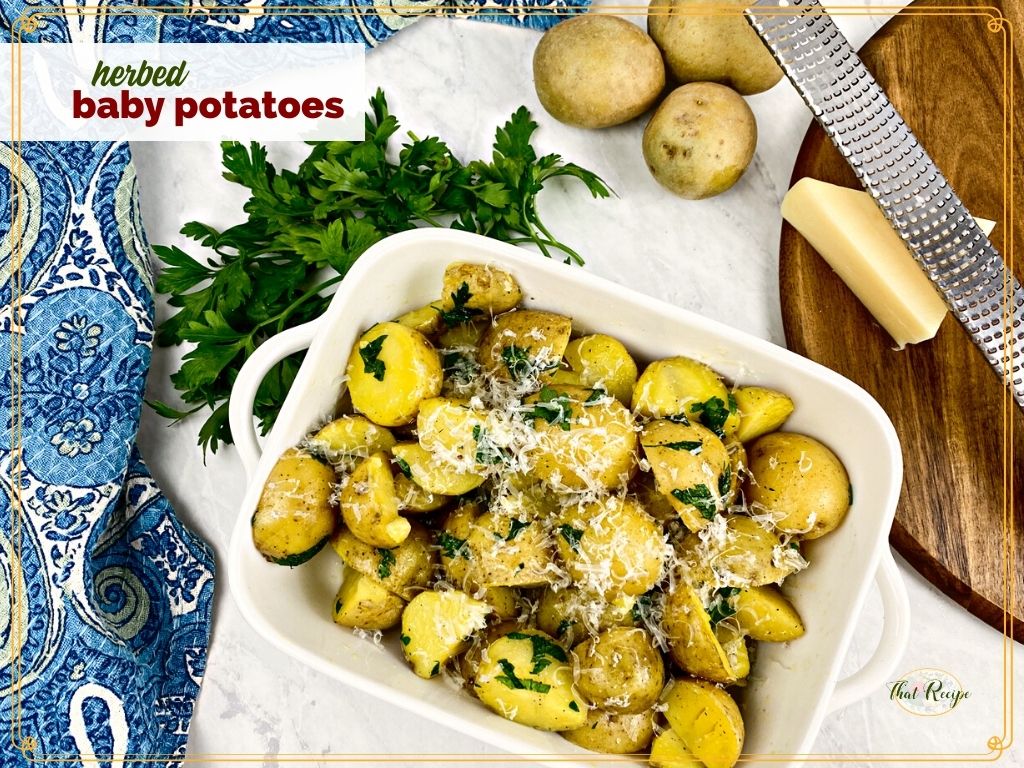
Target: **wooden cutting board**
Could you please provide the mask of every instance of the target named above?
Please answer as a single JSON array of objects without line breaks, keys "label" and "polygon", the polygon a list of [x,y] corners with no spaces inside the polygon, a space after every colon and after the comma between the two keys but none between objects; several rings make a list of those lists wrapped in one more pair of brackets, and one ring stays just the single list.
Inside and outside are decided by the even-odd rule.
[{"label": "wooden cutting board", "polygon": [[[1024,415],[1003,396],[998,380],[955,319],[947,316],[936,339],[900,351],[823,260],[791,226],[783,224],[780,255],[780,289],[787,344],[793,350],[847,376],[872,393],[892,419],[903,446],[906,479],[890,542],[923,576],[959,604],[994,627],[1024,642]],[[1015,29],[991,30],[979,4],[956,9],[957,15],[937,15],[934,3],[918,1],[889,21],[860,51],[863,60],[973,214],[998,221],[991,240],[1020,278],[1024,278],[1024,54],[1024,0],[984,3],[1000,7]],[[855,177],[816,123],[805,136],[791,181],[807,176],[859,189]],[[1016,213],[1004,208],[1004,169],[1011,169]],[[1008,124],[1012,113],[1018,118],[1013,137],[1013,164],[1009,164]],[[1004,545],[1004,516],[1014,529],[1009,548]],[[1004,68],[1013,69],[1013,97],[1005,87]],[[1004,571],[1004,555],[1016,570]],[[1016,54],[1007,54],[1012,35]]]}]

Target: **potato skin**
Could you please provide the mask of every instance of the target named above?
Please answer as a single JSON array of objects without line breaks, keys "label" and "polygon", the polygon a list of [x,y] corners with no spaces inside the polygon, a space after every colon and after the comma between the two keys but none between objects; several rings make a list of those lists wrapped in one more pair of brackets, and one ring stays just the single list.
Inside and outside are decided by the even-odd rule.
[{"label": "potato skin", "polygon": [[439,395],[441,390],[443,375],[440,356],[426,336],[410,327],[394,322],[385,322],[373,326],[356,341],[345,372],[348,377],[348,391],[354,408],[376,424],[387,427],[403,426],[415,420],[421,400]]},{"label": "potato skin", "polygon": [[600,595],[592,595],[573,587],[566,587],[556,590],[547,587],[541,595],[536,610],[537,626],[568,647],[573,647],[597,632],[617,626],[631,626],[633,621],[632,610],[636,600],[631,596],[621,596],[609,601]]},{"label": "potato skin", "polygon": [[665,69],[661,54],[653,40],[634,24],[610,15],[584,15],[558,23],[545,33],[535,51],[533,59],[534,82],[540,102],[551,115],[561,122],[585,128],[601,128],[624,123],[646,112],[656,101],[665,85]]},{"label": "potato skin", "polygon": [[495,266],[455,262],[448,265],[444,273],[441,305],[448,311],[455,306],[454,298],[465,283],[469,296],[464,305],[467,309],[493,314],[499,314],[515,308],[522,299],[522,292],[515,278],[508,272]]},{"label": "potato skin", "polygon": [[775,432],[759,438],[749,449],[749,477],[745,490],[749,503],[783,516],[776,520],[777,529],[798,535],[805,539],[819,538],[833,530],[842,522],[850,507],[851,487],[845,467],[831,450],[815,439],[796,433]]},{"label": "potato skin", "polygon": [[578,664],[577,686],[581,694],[595,707],[610,712],[636,714],[649,710],[658,700],[665,683],[664,663],[647,632],[639,628],[620,627],[606,630],[577,646],[574,651]]},{"label": "potato skin", "polygon": [[666,14],[664,0],[652,0],[650,7],[658,11],[648,15],[648,31],[663,52],[670,73],[681,84],[699,81],[710,81],[729,86],[744,95],[759,93],[773,87],[784,73],[741,14],[708,13],[700,14],[699,6],[711,4],[744,6],[743,0],[670,0]]},{"label": "potato skin", "polygon": [[639,754],[648,748],[654,736],[655,712],[651,709],[638,713],[614,713],[596,709],[588,711],[586,723],[579,728],[561,732],[564,738],[580,747],[604,754]]},{"label": "potato skin", "polygon": [[280,565],[294,566],[303,563],[317,553],[334,529],[338,518],[331,502],[336,477],[333,469],[298,448],[283,452],[271,471],[260,497],[251,523],[253,542],[256,548],[265,559]]},{"label": "potato skin", "polygon": [[680,197],[696,200],[710,197],[728,190],[739,180],[752,160],[757,145],[757,129],[754,115],[742,97],[727,87],[713,83],[699,82],[681,86],[672,92],[661,104],[648,123],[643,134],[642,145],[645,162],[656,181]]},{"label": "potato skin", "polygon": [[362,541],[346,528],[339,529],[331,538],[331,546],[349,569],[362,573],[377,581],[388,590],[408,600],[429,584],[437,558],[430,532],[420,524],[414,523],[407,538],[396,547],[392,548],[375,547]]}]

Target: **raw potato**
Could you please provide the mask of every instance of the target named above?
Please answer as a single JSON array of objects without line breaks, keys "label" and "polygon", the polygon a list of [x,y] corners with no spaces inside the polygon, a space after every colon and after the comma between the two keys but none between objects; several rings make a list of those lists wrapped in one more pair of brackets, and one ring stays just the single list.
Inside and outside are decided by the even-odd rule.
[{"label": "raw potato", "polygon": [[652,744],[649,759],[650,765],[654,768],[704,768],[703,764],[694,757],[687,749],[683,741],[670,727],[657,736]]},{"label": "raw potato", "polygon": [[[738,638],[743,650],[739,650],[735,641],[730,646],[731,654],[723,646],[711,625],[709,616],[695,590],[687,584],[679,582],[666,598],[663,621],[672,657],[681,668],[692,675],[724,684],[730,684],[745,677],[749,670],[749,663],[742,637]],[[733,641],[737,638],[727,637],[726,641]]]},{"label": "raw potato", "polygon": [[572,647],[596,633],[612,627],[631,625],[633,620],[632,611],[637,599],[631,596],[619,596],[610,601],[599,595],[592,595],[573,587],[564,587],[559,589],[549,588],[544,590],[537,605],[536,618],[537,626],[568,647]]},{"label": "raw potato", "polygon": [[733,473],[729,453],[720,439],[705,427],[695,424],[687,425],[666,420],[656,420],[647,424],[641,433],[640,441],[657,483],[657,488],[667,499],[690,531],[699,531],[726,509],[734,490]]},{"label": "raw potato", "polygon": [[569,342],[572,330],[570,318],[545,311],[531,310],[514,310],[497,316],[486,330],[481,340],[478,352],[478,361],[484,371],[500,378],[523,380],[533,377],[542,378],[557,368]]},{"label": "raw potato", "polygon": [[353,534],[362,541],[376,547],[394,547],[402,543],[409,534],[411,527],[410,522],[398,515],[398,503],[389,459],[385,453],[376,453],[359,463],[345,482],[340,495],[340,506],[343,520]]},{"label": "raw potato", "polygon": [[649,634],[644,629],[622,627],[607,630],[577,646],[574,653],[578,660],[578,691],[595,707],[608,712],[638,714],[649,710],[658,701],[665,683],[665,668],[660,652],[655,648]]},{"label": "raw potato", "polygon": [[655,712],[649,708],[646,712],[627,714],[589,710],[586,723],[580,728],[560,733],[564,738],[580,747],[604,754],[637,754],[645,751],[654,736]]},{"label": "raw potato", "polygon": [[650,418],[680,418],[697,422],[727,436],[734,434],[739,423],[739,417],[732,406],[726,386],[719,375],[707,365],[687,357],[676,356],[656,361],[648,365],[638,380],[632,396],[632,408],[638,415]]},{"label": "raw potato", "polygon": [[631,413],[622,403],[599,392],[592,390],[570,385],[548,385],[537,394],[526,398],[525,403],[534,406],[531,412],[533,427],[537,434],[537,445],[527,453],[533,476],[555,488],[562,490],[612,489],[626,486],[636,470],[637,437]]},{"label": "raw potato", "polygon": [[710,81],[727,85],[744,95],[759,93],[773,87],[782,77],[782,70],[741,13],[734,14],[699,12],[702,5],[736,5],[739,12],[747,5],[743,0],[675,0],[670,0],[667,9],[664,0],[652,0],[648,17],[648,31],[664,53],[666,63],[671,73],[679,82]]},{"label": "raw potato", "polygon": [[295,566],[305,562],[318,552],[334,529],[336,522],[336,514],[331,502],[336,477],[333,470],[304,451],[297,449],[289,449],[283,453],[274,466],[263,489],[251,522],[253,542],[256,548],[265,559],[280,565]]},{"label": "raw potato", "polygon": [[787,533],[800,534],[803,539],[816,539],[832,531],[842,522],[851,505],[852,493],[850,481],[844,466],[832,451],[817,440],[801,434],[777,432],[762,437],[751,445],[749,451],[749,477],[746,487],[747,499],[752,505],[777,516],[775,524],[778,529]]},{"label": "raw potato", "polygon": [[309,448],[325,458],[333,464],[345,463],[355,458],[364,458],[373,453],[389,450],[396,442],[391,432],[386,428],[375,424],[365,417],[357,415],[346,415],[332,421],[320,429],[309,441]]},{"label": "raw potato", "polygon": [[787,556],[787,549],[774,531],[768,530],[756,521],[743,515],[732,515],[724,520],[725,531],[718,535],[709,536],[703,543],[695,532],[687,536],[680,546],[680,554],[691,566],[691,580],[695,583],[711,583],[722,586],[742,588],[780,582],[804,565],[797,549],[793,551],[794,557]]},{"label": "raw potato", "polygon": [[536,48],[533,59],[533,75],[539,100],[546,110],[560,122],[586,128],[601,128],[621,124],[639,116],[653,106],[665,85],[665,69],[661,54],[653,40],[634,24],[614,16],[590,14],[561,22],[547,31]]},{"label": "raw potato", "polygon": [[774,642],[787,642],[801,637],[804,633],[804,627],[798,612],[776,587],[762,586],[741,590],[734,599],[735,620],[741,630],[755,640]]},{"label": "raw potato", "polygon": [[586,721],[586,705],[577,692],[573,683],[573,669],[565,649],[545,633],[524,627],[492,642],[483,654],[474,683],[477,695],[486,706],[507,719],[542,730],[565,731],[581,727]]},{"label": "raw potato", "polygon": [[417,675],[423,678],[430,678],[439,674],[441,667],[454,657],[466,649],[473,634],[486,626],[487,618],[491,611],[487,604],[460,591],[430,591],[421,593],[411,600],[402,614],[401,640],[405,657]]},{"label": "raw potato", "polygon": [[757,129],[754,115],[742,97],[726,86],[705,82],[695,82],[677,88],[663,101],[646,126],[642,141],[643,155],[650,171],[659,184],[685,199],[704,199],[721,193],[732,187],[745,172],[753,157],[757,142]]},{"label": "raw potato", "polygon": [[779,429],[794,410],[794,404],[791,398],[781,392],[756,386],[745,386],[734,389],[733,395],[738,407],[740,423],[734,437],[741,442],[747,443],[763,435]]},{"label": "raw potato", "polygon": [[423,334],[406,326],[393,322],[386,322],[374,326],[360,337],[352,351],[347,367],[348,389],[354,408],[376,424],[391,427],[408,424],[415,418],[421,401],[439,395],[442,384],[442,369],[440,355]]},{"label": "raw potato", "polygon": [[610,336],[595,334],[571,340],[565,351],[564,358],[567,368],[560,369],[551,377],[554,383],[571,384],[591,388],[598,387],[628,406],[636,383],[638,370],[635,362],[623,344]]},{"label": "raw potato", "polygon": [[426,336],[432,336],[440,330],[442,325],[440,310],[441,302],[435,302],[410,311],[396,318],[394,322],[412,329]]},{"label": "raw potato", "polygon": [[611,601],[623,595],[638,596],[650,590],[660,581],[664,561],[669,549],[660,526],[643,509],[634,498],[610,496],[601,500],[566,509],[559,518],[555,537],[562,562],[577,586],[590,592],[601,594]]},{"label": "raw potato", "polygon": [[410,514],[431,512],[442,508],[450,502],[451,497],[445,495],[431,493],[414,482],[411,478],[406,476],[403,471],[399,471],[394,477],[395,489],[399,504],[399,508],[403,511]]},{"label": "raw potato", "polygon": [[448,264],[443,277],[442,305],[447,311],[455,308],[455,298],[461,290],[468,290],[469,298],[462,304],[466,308],[495,315],[508,311],[516,307],[522,299],[522,294],[519,286],[514,277],[506,271],[495,266],[464,263],[457,263]]},{"label": "raw potato", "polygon": [[665,699],[667,706],[665,715],[672,729],[680,738],[688,751],[708,768],[732,768],[738,760],[744,740],[744,725],[737,705],[727,692],[706,681],[682,679],[677,681],[669,690]]},{"label": "raw potato", "polygon": [[431,535],[426,528],[418,524],[413,524],[408,537],[395,548],[374,547],[360,540],[348,529],[342,528],[331,537],[331,545],[348,568],[364,574],[377,581],[388,590],[408,600],[428,585],[433,574],[436,555]]},{"label": "raw potato", "polygon": [[346,569],[341,586],[335,600],[332,619],[341,626],[369,630],[386,630],[397,624],[401,617],[405,602],[402,598],[391,592],[369,576],[351,569]]},{"label": "raw potato", "polygon": [[447,496],[457,496],[465,494],[480,486],[484,480],[484,476],[471,472],[460,471],[452,466],[444,463],[417,443],[402,443],[394,446],[392,452],[395,458],[404,462],[408,468],[414,482],[429,493]]}]

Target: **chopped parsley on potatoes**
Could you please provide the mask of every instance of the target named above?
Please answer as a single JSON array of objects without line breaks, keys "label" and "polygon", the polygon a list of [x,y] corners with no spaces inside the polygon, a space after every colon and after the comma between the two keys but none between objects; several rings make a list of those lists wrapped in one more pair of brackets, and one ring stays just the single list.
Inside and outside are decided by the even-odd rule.
[{"label": "chopped parsley on potatoes", "polygon": [[679,355],[639,362],[618,339],[576,327],[554,308],[522,308],[523,291],[513,275],[493,265],[456,263],[446,270],[438,299],[365,331],[347,353],[348,408],[281,456],[271,472],[252,519],[253,544],[270,563],[295,566],[316,555],[327,541],[345,567],[337,595],[323,615],[341,627],[369,631],[393,641],[418,676],[451,678],[499,716],[540,730],[557,731],[578,747],[616,755],[649,750],[652,766],[732,768],[743,748],[743,720],[729,689],[749,677],[754,642],[798,642],[806,628],[780,584],[807,566],[800,544],[839,527],[853,503],[847,472],[833,450],[809,436],[779,431],[798,404],[782,391],[730,382],[704,362]]}]

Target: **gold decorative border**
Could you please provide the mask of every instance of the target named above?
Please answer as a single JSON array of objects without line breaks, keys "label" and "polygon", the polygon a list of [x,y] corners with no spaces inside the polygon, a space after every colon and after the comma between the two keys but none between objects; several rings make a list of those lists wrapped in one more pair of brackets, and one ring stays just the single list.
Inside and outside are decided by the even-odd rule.
[{"label": "gold decorative border", "polygon": [[[45,17],[71,17],[156,14],[163,16],[204,16],[220,12],[239,13],[237,6],[186,6],[108,7],[86,5],[75,7],[38,6],[25,9],[12,25],[11,123],[15,160],[11,170],[12,234],[11,370],[12,374],[11,479],[12,496],[11,669],[13,712],[10,743],[28,762],[53,763],[131,760],[138,762],[266,762],[263,753],[184,755],[127,754],[121,755],[35,754],[40,747],[37,737],[22,732],[20,615],[17,598],[21,593],[21,570],[12,566],[21,561],[21,495],[22,451],[21,436],[22,272],[22,196],[17,193],[21,170],[21,35],[36,31]],[[1013,640],[1010,634],[1010,611],[1016,591],[1015,522],[1012,512],[1014,481],[1013,401],[1006,386],[1003,393],[1004,545],[1002,555],[1004,579],[1003,634],[1003,733],[988,739],[985,753],[804,753],[799,755],[743,753],[738,762],[805,762],[809,763],[894,762],[925,762],[938,763],[995,762],[1013,745]],[[989,32],[1003,34],[1004,106],[1003,221],[1008,223],[1015,212],[1013,197],[1014,139],[1013,24],[998,7],[944,5],[914,6],[880,5],[876,6],[836,6],[806,15],[893,16],[899,13],[917,16],[983,16]],[[336,753],[311,755],[279,754],[274,758],[279,763],[308,762],[386,763],[397,760],[413,763],[517,762],[581,762],[581,755],[553,754],[508,755],[478,754],[398,754]],[[255,9],[252,15],[324,16],[352,16],[379,15],[377,7],[371,6],[285,6]],[[398,3],[387,6],[390,12],[408,11],[410,16],[446,16],[463,18],[511,14],[508,8],[465,8]],[[659,6],[612,5],[589,9],[589,13],[630,15],[667,15],[671,7]],[[683,11],[692,16],[742,16],[743,5],[707,4]],[[526,7],[516,9],[512,15],[579,16],[579,9]],[[623,763],[641,756],[593,754],[585,757],[588,763]],[[1008,276],[1014,273],[1013,226],[1006,226],[1005,249]],[[1004,360],[1012,359],[1014,334],[1010,333],[1010,315],[1003,317],[1005,338],[1009,338]],[[791,15],[792,9],[784,7],[752,10],[759,15]],[[1009,307],[1009,276],[1004,287],[1004,305]]]}]

